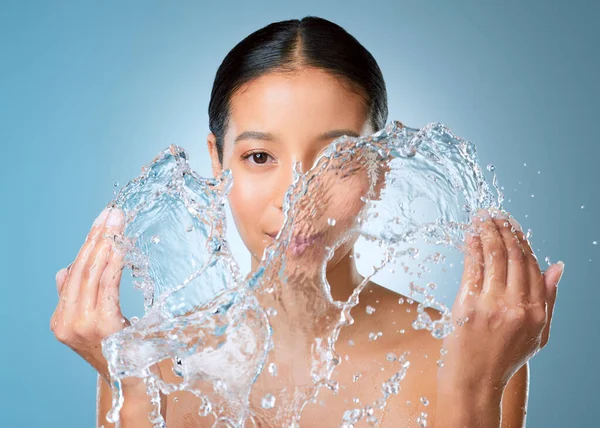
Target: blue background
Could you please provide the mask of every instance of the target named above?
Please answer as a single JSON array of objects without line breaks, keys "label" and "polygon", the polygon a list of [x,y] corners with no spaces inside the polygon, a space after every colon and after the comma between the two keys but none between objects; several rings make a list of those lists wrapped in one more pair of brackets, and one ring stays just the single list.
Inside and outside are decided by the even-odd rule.
[{"label": "blue background", "polygon": [[374,54],[387,80],[391,118],[417,128],[435,120],[445,123],[458,135],[477,143],[482,166],[493,162],[510,203],[505,204],[525,228],[531,228],[539,259],[563,260],[567,266],[559,290],[550,343],[531,363],[532,381],[528,412],[528,427],[594,426],[599,380],[597,318],[594,313],[600,293],[596,276],[600,256],[598,216],[598,114],[600,110],[598,7],[593,2],[371,1],[234,2],[92,1],[0,1],[0,141],[6,157],[2,163],[2,283],[0,364],[2,427],[94,427],[96,375],[86,362],[55,339],[48,326],[57,301],[54,274],[74,259],[95,217],[112,197],[114,181],[123,184],[139,174],[141,167],[172,142],[189,149],[192,166],[204,176],[211,175],[206,147],[208,99],[216,69],[228,51],[245,36],[270,22],[317,14],[343,26]]}]

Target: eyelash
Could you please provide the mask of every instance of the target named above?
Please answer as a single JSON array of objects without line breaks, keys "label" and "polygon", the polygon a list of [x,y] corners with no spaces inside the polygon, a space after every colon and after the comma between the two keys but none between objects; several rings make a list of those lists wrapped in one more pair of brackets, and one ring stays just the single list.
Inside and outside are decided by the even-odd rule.
[{"label": "eyelash", "polygon": [[[264,154],[267,156],[271,157],[272,156],[262,150],[254,150],[252,151],[245,153],[247,154],[242,155],[242,160],[246,161],[255,154],[259,153]],[[342,179],[348,177],[358,170],[360,168],[353,168],[341,177]],[[257,166],[261,166],[267,164],[262,164],[252,163]],[[344,168],[341,165],[339,169],[340,169]]]},{"label": "eyelash", "polygon": [[[269,157],[271,157],[269,154],[264,151],[260,150],[255,150],[247,153],[242,156],[242,160],[247,161],[249,160],[249,158],[258,153],[263,154],[264,154]],[[260,164],[253,162],[252,163],[252,164],[258,166],[262,166],[267,164],[267,162]]]}]

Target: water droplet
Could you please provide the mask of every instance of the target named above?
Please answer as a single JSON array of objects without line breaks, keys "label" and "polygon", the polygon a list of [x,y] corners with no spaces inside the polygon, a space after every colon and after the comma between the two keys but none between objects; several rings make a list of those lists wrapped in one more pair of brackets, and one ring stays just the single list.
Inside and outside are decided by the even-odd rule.
[{"label": "water droplet", "polygon": [[487,170],[491,172],[495,171],[495,166],[492,164],[488,164],[487,166]]},{"label": "water droplet", "polygon": [[114,187],[118,187],[119,186],[119,182],[115,181],[113,184]]},{"label": "water droplet", "polygon": [[151,242],[155,244],[158,244],[160,241],[161,240],[159,235],[155,235],[151,237]]},{"label": "water droplet", "polygon": [[337,221],[333,218],[328,218],[327,223],[328,221],[329,226],[335,226],[336,222]]},{"label": "water droplet", "polygon": [[524,163],[523,166],[526,167],[527,165],[527,163]]},{"label": "water droplet", "polygon": [[378,419],[374,416],[371,416],[367,417],[366,421],[370,426],[374,427],[378,426]]},{"label": "water droplet", "polygon": [[268,372],[273,376],[277,376],[277,368],[276,364],[271,362],[268,367]]},{"label": "water droplet", "polygon": [[209,415],[212,411],[212,405],[210,401],[208,399],[204,398],[202,403],[199,407],[198,412],[199,416],[203,416],[204,417]]},{"label": "water droplet", "polygon": [[531,198],[534,198],[535,196],[535,194],[531,194]]},{"label": "water droplet", "polygon": [[366,308],[366,313],[370,315],[374,313],[376,309],[373,307],[368,305]]},{"label": "water droplet", "polygon": [[585,207],[585,205],[581,205],[581,207],[579,208],[584,209]]},{"label": "water droplet", "polygon": [[265,409],[270,409],[274,407],[275,403],[275,398],[272,394],[268,394],[264,396],[261,401],[261,406]]},{"label": "water droplet", "polygon": [[593,245],[597,245],[599,243],[597,241],[593,241],[592,243]]},{"label": "water droplet", "polygon": [[424,406],[428,406],[429,402],[427,398],[425,397],[420,397],[421,401]]}]

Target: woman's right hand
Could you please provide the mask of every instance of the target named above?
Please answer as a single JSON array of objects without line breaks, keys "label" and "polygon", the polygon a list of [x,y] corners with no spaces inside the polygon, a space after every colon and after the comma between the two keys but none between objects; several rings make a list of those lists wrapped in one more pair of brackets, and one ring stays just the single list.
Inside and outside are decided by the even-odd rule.
[{"label": "woman's right hand", "polygon": [[59,296],[59,301],[50,322],[50,327],[58,340],[71,348],[92,365],[108,383],[110,379],[107,362],[102,353],[101,340],[131,324],[122,314],[119,302],[119,289],[123,264],[123,256],[115,246],[112,237],[122,234],[124,226],[124,212],[116,206],[104,210],[95,221],[74,262],[67,268],[61,269],[56,275],[56,283]]}]

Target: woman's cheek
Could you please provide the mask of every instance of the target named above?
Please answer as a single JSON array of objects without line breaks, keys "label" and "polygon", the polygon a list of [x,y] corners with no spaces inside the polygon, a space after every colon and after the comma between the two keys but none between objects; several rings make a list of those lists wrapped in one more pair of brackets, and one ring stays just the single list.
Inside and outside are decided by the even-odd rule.
[{"label": "woman's cheek", "polygon": [[335,186],[332,193],[335,197],[332,201],[331,206],[327,208],[329,212],[338,214],[330,216],[336,218],[336,221],[342,221],[348,226],[353,223],[356,218],[365,204],[360,198],[367,196],[369,188],[367,176],[362,177],[360,173],[346,180],[340,180]]},{"label": "woman's cheek", "polygon": [[259,251],[259,248],[253,248],[261,243],[261,241],[255,242],[261,238],[262,233],[261,224],[262,214],[266,208],[264,200],[264,192],[261,192],[260,187],[257,189],[253,179],[242,174],[234,172],[234,182],[229,195],[229,201],[234,219],[239,232],[245,244],[253,251]]}]

